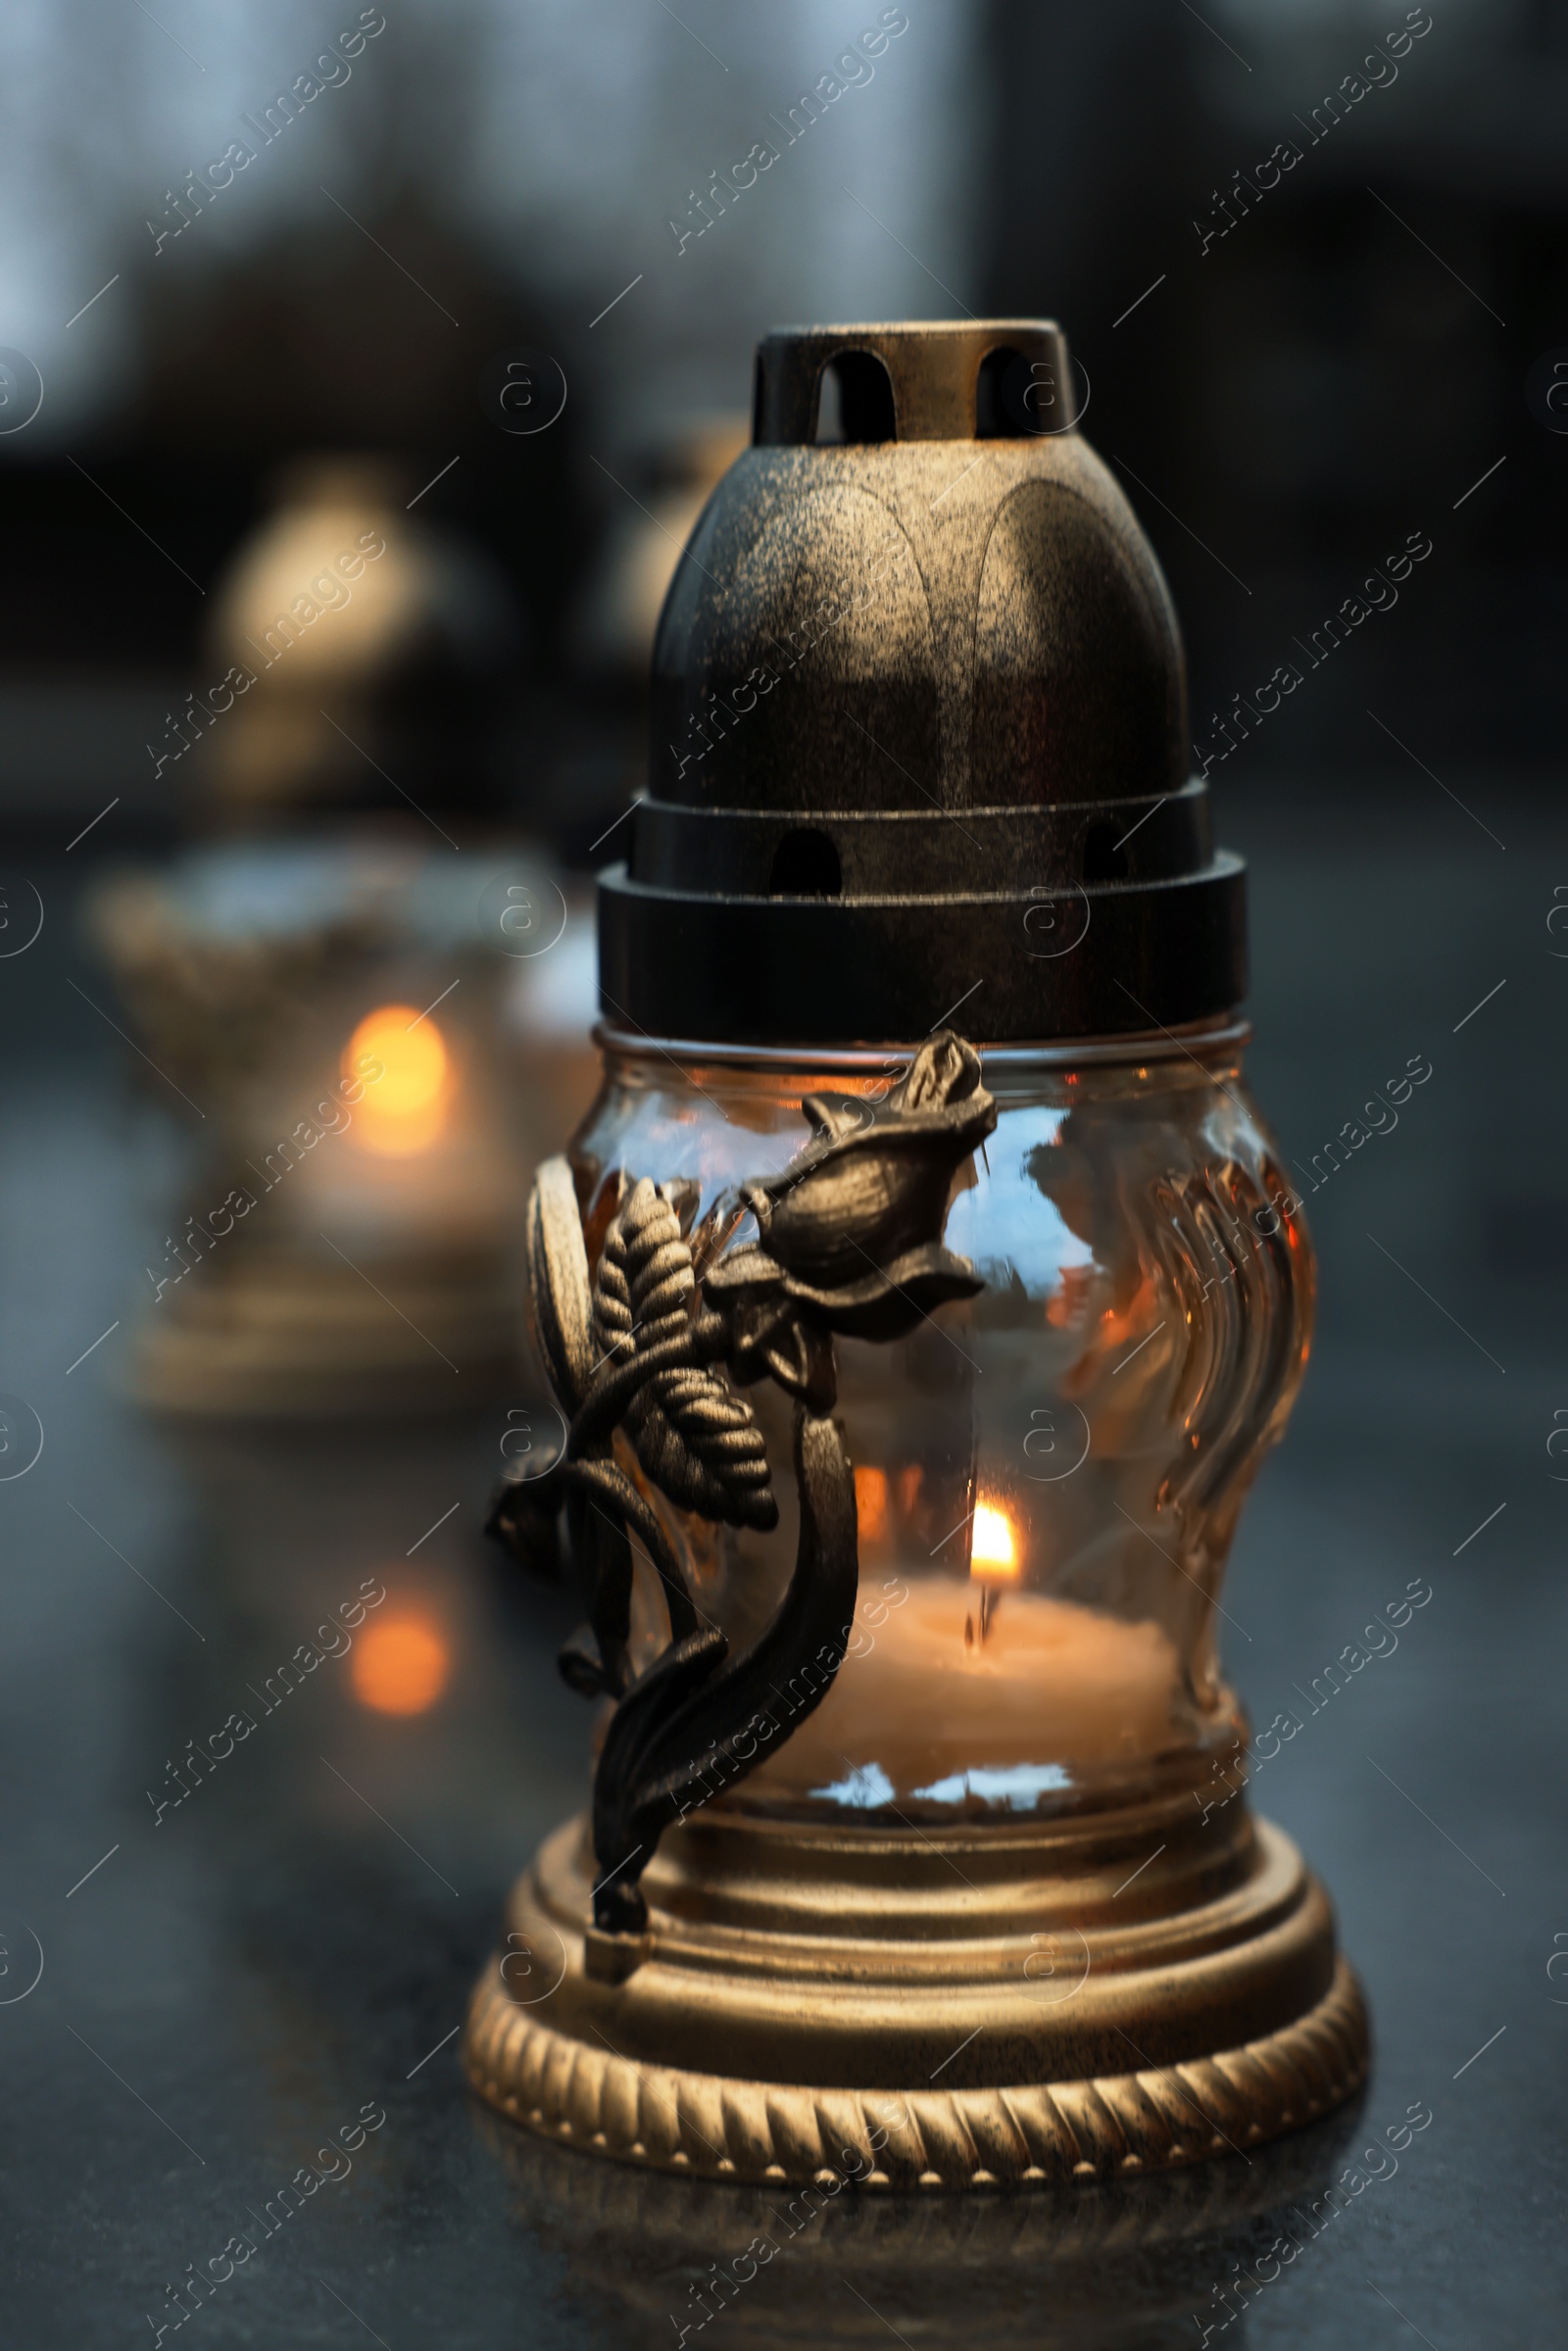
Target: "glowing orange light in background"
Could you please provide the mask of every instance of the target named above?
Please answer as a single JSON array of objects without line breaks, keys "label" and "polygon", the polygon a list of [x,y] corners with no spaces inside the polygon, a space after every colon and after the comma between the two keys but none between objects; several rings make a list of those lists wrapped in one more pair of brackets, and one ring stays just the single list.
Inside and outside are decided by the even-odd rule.
[{"label": "glowing orange light in background", "polygon": [[449,1643],[435,1620],[421,1611],[409,1609],[367,1625],[359,1632],[351,1655],[351,1677],[356,1698],[370,1710],[397,1716],[412,1716],[428,1710],[441,1697],[450,1677],[452,1659]]},{"label": "glowing orange light in background", "polygon": [[1012,1526],[1005,1513],[994,1505],[982,1502],[975,1509],[972,1525],[971,1555],[971,1575],[992,1580],[1014,1580],[1020,1572]]},{"label": "glowing orange light in background", "polygon": [[[425,1149],[441,1135],[446,1123],[453,1075],[447,1046],[437,1025],[411,1005],[389,1004],[370,1012],[360,1022],[343,1053],[342,1066],[345,1077],[364,1081],[365,1091],[355,1110],[352,1130],[364,1147],[383,1155],[408,1155]],[[367,1074],[379,1063],[381,1076]]]}]

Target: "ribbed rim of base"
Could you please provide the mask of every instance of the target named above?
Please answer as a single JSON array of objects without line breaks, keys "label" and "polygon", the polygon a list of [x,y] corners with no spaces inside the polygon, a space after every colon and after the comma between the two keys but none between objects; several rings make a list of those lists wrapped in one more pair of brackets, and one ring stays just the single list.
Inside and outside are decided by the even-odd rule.
[{"label": "ribbed rim of base", "polygon": [[1370,2051],[1368,2019],[1359,1982],[1343,1956],[1325,1997],[1301,2018],[1258,2040],[1182,2064],[1118,2075],[987,2090],[841,2090],[750,2082],[638,2063],[558,2033],[512,1999],[493,1961],[474,1989],[463,2044],[466,2071],[478,2093],[524,2128],[590,2153],[653,2169],[750,2182],[854,2184],[874,2189],[954,2190],[1111,2178],[1176,2168],[1245,2149],[1317,2119],[1350,2096],[1366,2078]]}]

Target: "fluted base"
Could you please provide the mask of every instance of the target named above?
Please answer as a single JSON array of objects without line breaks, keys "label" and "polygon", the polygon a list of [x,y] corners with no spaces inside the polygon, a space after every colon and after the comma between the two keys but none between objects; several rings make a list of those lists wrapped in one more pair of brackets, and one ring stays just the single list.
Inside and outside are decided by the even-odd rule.
[{"label": "fluted base", "polygon": [[464,2042],[469,2080],[496,2107],[536,2131],[621,2161],[710,2177],[779,2182],[851,2176],[869,2187],[958,2188],[1152,2172],[1246,2148],[1324,2114],[1358,2087],[1368,2065],[1368,2020],[1355,1976],[1336,1951],[1331,1906],[1288,1838],[1236,1804],[1206,1828],[1185,1798],[1056,1823],[916,1831],[781,1825],[711,1811],[667,1836],[645,1879],[651,1928],[636,1944],[591,1929],[593,1859],[580,1822],[552,1837],[512,1896],[508,1942],[476,1986]]}]

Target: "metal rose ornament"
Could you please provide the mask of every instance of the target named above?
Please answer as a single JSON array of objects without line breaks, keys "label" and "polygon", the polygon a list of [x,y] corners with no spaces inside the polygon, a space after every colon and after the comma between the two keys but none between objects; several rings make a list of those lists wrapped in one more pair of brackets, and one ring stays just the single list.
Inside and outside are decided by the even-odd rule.
[{"label": "metal rose ornament", "polygon": [[[942,1247],[940,1235],[953,1177],[996,1124],[995,1104],[981,1085],[979,1056],[958,1037],[946,1034],[923,1047],[880,1112],[862,1097],[810,1096],[803,1106],[818,1131],[800,1160],[775,1178],[743,1186],[742,1198],[757,1219],[760,1240],[714,1266],[706,1286],[711,1303],[731,1300],[742,1323],[768,1329],[814,1324],[848,1336],[888,1342],[904,1337],[934,1307],[979,1291],[972,1265]],[[741,1349],[743,1362],[759,1342],[749,1334]]]},{"label": "metal rose ornament", "polygon": [[[696,1188],[632,1182],[607,1230],[592,1277],[570,1166],[559,1157],[540,1168],[527,1207],[529,1296],[536,1342],[570,1430],[559,1478],[503,1489],[490,1524],[520,1559],[549,1564],[556,1509],[564,1500],[570,1556],[587,1589],[588,1624],[561,1655],[571,1687],[618,1700],[599,1757],[594,1786],[595,1923],[603,1933],[640,1933],[648,1917],[639,1882],[664,1829],[713,1787],[744,1778],[765,1751],[747,1728],[784,1685],[797,1693],[791,1716],[811,1712],[832,1686],[851,1635],[858,1573],[854,1473],[832,1413],[837,1392],[833,1335],[893,1342],[943,1302],[975,1296],[985,1285],[940,1239],[955,1175],[997,1123],[975,1052],[948,1031],[924,1045],[884,1102],[812,1095],[803,1104],[814,1137],[780,1175],[746,1182],[707,1219],[711,1236],[734,1234],[749,1211],[761,1237],[694,1259],[690,1231]],[[770,1531],[779,1519],[762,1437],[743,1388],[770,1377],[795,1399],[794,1455],[801,1523],[795,1567],[780,1607],[742,1654],[700,1611],[678,1550],[643,1486],[614,1454],[619,1431],[647,1482],[678,1509],[710,1521]],[[668,1645],[636,1677],[628,1657],[635,1537],[659,1572],[668,1623]]]}]

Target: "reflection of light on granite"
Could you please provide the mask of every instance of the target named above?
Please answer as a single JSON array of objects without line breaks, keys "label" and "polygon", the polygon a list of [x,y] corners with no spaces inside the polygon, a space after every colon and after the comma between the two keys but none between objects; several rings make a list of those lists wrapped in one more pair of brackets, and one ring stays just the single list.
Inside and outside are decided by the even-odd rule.
[{"label": "reflection of light on granite", "polygon": [[991,1769],[974,1767],[914,1790],[916,1796],[933,1801],[959,1803],[969,1796],[991,1803],[1006,1802],[1012,1809],[1032,1809],[1039,1794],[1071,1786],[1070,1774],[1058,1763]]},{"label": "reflection of light on granite", "polygon": [[355,1696],[366,1708],[388,1715],[411,1716],[427,1711],[442,1695],[449,1680],[452,1660],[449,1642],[433,1617],[419,1610],[406,1608],[366,1628],[352,1651],[351,1676]]},{"label": "reflection of light on granite", "polygon": [[809,1790],[812,1797],[836,1801],[844,1805],[861,1808],[873,1808],[892,1802],[895,1792],[892,1783],[879,1765],[872,1763],[855,1768],[847,1778],[831,1785]]},{"label": "reflection of light on granite", "polygon": [[974,1511],[971,1552],[971,1575],[990,1579],[1008,1580],[1018,1577],[1020,1569],[1011,1524],[1004,1512],[991,1504],[979,1503]]},{"label": "reflection of light on granite", "polygon": [[446,1044],[436,1023],[411,1005],[392,1004],[377,1008],[361,1020],[343,1053],[344,1075],[368,1077],[370,1063],[380,1063],[382,1075],[368,1078],[353,1130],[362,1148],[386,1156],[407,1156],[428,1148],[445,1130],[453,1075]]}]

